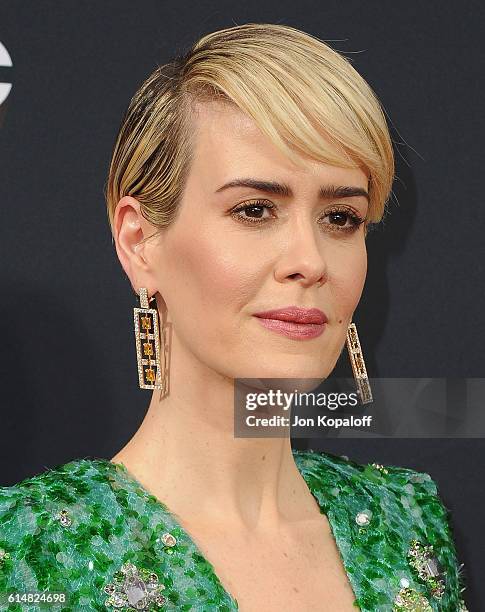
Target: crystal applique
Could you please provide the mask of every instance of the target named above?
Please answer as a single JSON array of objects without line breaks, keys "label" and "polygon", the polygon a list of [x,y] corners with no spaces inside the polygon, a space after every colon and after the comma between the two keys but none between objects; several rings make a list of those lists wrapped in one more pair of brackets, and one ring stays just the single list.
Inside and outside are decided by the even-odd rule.
[{"label": "crystal applique", "polygon": [[375,462],[370,465],[384,474],[388,474],[388,469],[386,468],[381,464],[375,463]]},{"label": "crystal applique", "polygon": [[57,520],[59,520],[60,524],[64,527],[69,527],[72,523],[72,521],[66,509],[62,509],[56,514],[54,518]]},{"label": "crystal applique", "polygon": [[370,522],[370,517],[369,513],[365,512],[358,512],[355,518],[356,523],[360,526],[367,526]]},{"label": "crystal applique", "polygon": [[461,598],[460,597],[458,612],[469,612],[463,599]]},{"label": "crystal applique", "polygon": [[425,545],[414,538],[411,542],[411,547],[408,552],[408,557],[409,563],[415,570],[420,579],[424,581],[429,587],[433,596],[438,599],[442,597],[445,587],[444,574],[437,558],[433,553],[433,545]]},{"label": "crystal applique", "polygon": [[161,537],[162,541],[165,546],[171,547],[175,546],[177,540],[176,539],[173,535],[167,532],[168,533],[163,533]]},{"label": "crystal applique", "polygon": [[125,563],[113,576],[112,582],[105,586],[104,591],[110,595],[104,604],[108,607],[120,608],[126,611],[149,611],[161,609],[166,600],[161,592],[166,586],[160,582],[157,574],[144,568],[137,568],[133,563]]},{"label": "crystal applique", "polygon": [[433,612],[433,609],[424,595],[420,592],[408,587],[402,587],[394,599],[393,612]]},{"label": "crystal applique", "polygon": [[4,560],[10,558],[10,554],[6,551],[4,549],[0,548],[0,569],[4,563]]}]

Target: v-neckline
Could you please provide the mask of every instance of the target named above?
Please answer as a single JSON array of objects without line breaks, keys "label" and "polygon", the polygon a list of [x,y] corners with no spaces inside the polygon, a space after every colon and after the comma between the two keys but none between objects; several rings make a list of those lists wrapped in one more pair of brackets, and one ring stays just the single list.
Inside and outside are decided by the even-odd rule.
[{"label": "v-neckline", "polygon": [[[186,528],[181,525],[177,516],[165,503],[147,489],[127,468],[122,462],[114,462],[108,459],[97,459],[115,468],[120,468],[127,479],[132,481],[136,486],[146,497],[151,499],[153,503],[163,510],[164,514],[168,516],[174,526],[182,533],[193,549],[208,566],[210,569],[211,577],[219,586],[224,595],[228,598],[236,610],[240,610],[237,600],[223,584],[216,572],[214,567],[202,552],[194,539]],[[324,503],[320,501],[308,477],[304,467],[300,466],[299,462],[295,459],[295,463],[301,475],[304,479],[308,487],[309,491],[315,500],[320,510],[326,517],[330,526],[330,531],[337,549],[346,575],[353,593],[354,600],[358,599],[360,589],[358,584],[354,581],[354,577],[348,572],[346,567],[348,560],[345,556],[343,542],[340,542],[340,536],[333,521],[333,512],[328,512],[329,506],[325,507]],[[293,457],[309,455],[317,455],[317,452],[310,450],[300,450],[292,449]],[[318,454],[325,455],[323,451],[318,451]],[[361,608],[356,607],[356,612]]]}]

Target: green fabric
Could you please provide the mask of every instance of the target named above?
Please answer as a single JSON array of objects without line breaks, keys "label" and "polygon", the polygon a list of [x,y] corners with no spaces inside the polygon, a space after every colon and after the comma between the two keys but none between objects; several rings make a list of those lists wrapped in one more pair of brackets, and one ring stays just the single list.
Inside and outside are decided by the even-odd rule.
[{"label": "green fabric", "polygon": [[[0,610],[36,612],[40,610],[70,611],[113,610],[105,604],[110,596],[103,588],[111,582],[123,588],[120,567],[129,561],[142,571],[156,574],[163,586],[164,605],[145,609],[231,612],[238,609],[237,602],[222,586],[212,567],[164,504],[151,495],[121,464],[113,464],[108,459],[83,459],[74,460],[0,490],[0,598]],[[328,519],[356,598],[356,611],[377,612],[407,610],[455,612],[466,609],[461,598],[464,582],[463,570],[458,562],[447,510],[438,496],[436,485],[428,474],[401,467],[365,465],[329,453],[293,450],[295,461],[311,492]],[[440,598],[434,595],[427,577],[420,576],[407,555],[413,540],[431,546],[445,576],[445,589]],[[46,605],[6,602],[6,592],[38,593],[43,591],[66,592],[68,602]],[[370,519],[367,525],[359,525],[355,519],[363,511]],[[398,591],[403,595],[402,578],[410,581],[400,605]],[[174,544],[162,539],[164,533],[175,537]],[[67,510],[64,524],[57,513]],[[137,609],[124,606],[123,611]]]}]

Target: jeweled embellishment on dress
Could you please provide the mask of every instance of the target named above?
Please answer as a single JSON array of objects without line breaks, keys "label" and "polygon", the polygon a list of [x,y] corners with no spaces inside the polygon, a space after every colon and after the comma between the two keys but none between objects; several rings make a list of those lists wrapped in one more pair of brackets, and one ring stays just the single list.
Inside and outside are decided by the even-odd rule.
[{"label": "jeweled embellishment on dress", "polygon": [[4,549],[0,548],[0,569],[4,563],[4,560],[10,558],[10,554],[6,551]]},{"label": "jeweled embellishment on dress", "polygon": [[408,552],[409,563],[416,571],[419,577],[429,586],[431,593],[435,598],[440,599],[444,593],[445,587],[444,574],[437,557],[433,555],[433,545],[425,545],[414,538],[411,542],[411,547]]},{"label": "jeweled embellishment on dress", "polygon": [[362,512],[357,513],[355,520],[358,525],[362,527],[363,526],[367,526],[370,522],[370,514],[367,512],[362,511]]},{"label": "jeweled embellishment on dress", "polygon": [[433,612],[433,609],[424,595],[418,591],[409,587],[405,587],[400,589],[394,600],[393,612]]},{"label": "jeweled embellishment on dress", "polygon": [[62,509],[56,514],[54,518],[58,520],[63,527],[69,527],[72,523],[72,521],[66,509]]},{"label": "jeweled embellishment on dress", "polygon": [[127,612],[161,610],[163,605],[166,601],[165,597],[160,593],[166,586],[160,582],[157,574],[144,568],[137,568],[133,563],[125,563],[113,576],[113,581],[104,587],[104,591],[110,595],[105,602],[106,607],[122,608]]},{"label": "jeweled embellishment on dress", "polygon": [[388,474],[388,469],[386,468],[381,464],[375,463],[371,463],[371,466],[380,471],[384,474]]},{"label": "jeweled embellishment on dress", "polygon": [[176,543],[176,538],[171,534],[167,532],[162,534],[161,539],[165,546],[173,547]]}]

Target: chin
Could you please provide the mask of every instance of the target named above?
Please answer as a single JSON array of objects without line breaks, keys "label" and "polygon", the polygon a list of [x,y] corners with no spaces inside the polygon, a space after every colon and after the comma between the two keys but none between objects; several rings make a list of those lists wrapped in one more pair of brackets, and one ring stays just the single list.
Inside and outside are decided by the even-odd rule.
[{"label": "chin", "polygon": [[266,388],[269,386],[277,388],[287,391],[301,390],[302,391],[312,389],[319,385],[325,377],[325,372],[320,368],[302,367],[301,363],[294,367],[290,368],[287,366],[279,368],[275,367],[268,367],[267,362],[264,364],[253,364],[249,367],[240,369],[241,374],[234,374],[235,381],[246,380],[248,384],[252,384]]}]

